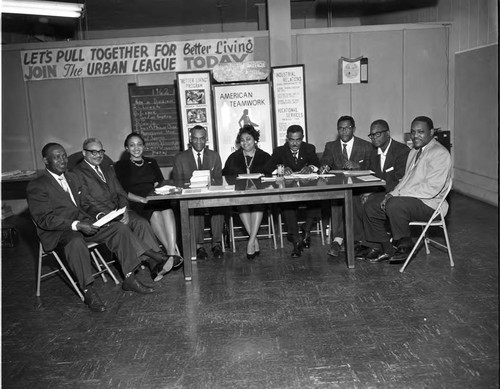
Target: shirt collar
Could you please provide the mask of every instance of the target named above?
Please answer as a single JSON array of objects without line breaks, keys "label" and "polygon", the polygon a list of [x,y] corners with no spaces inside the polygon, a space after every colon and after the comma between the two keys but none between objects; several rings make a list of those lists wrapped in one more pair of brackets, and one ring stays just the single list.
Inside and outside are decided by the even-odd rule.
[{"label": "shirt collar", "polygon": [[354,136],[347,142],[343,142],[341,139],[341,145],[343,146],[344,144],[348,146],[346,147],[352,146],[354,142]]},{"label": "shirt collar", "polygon": [[378,155],[382,155],[386,156],[392,142],[392,138],[391,137],[388,145],[384,152],[380,147],[378,148],[377,149]]},{"label": "shirt collar", "polygon": [[54,173],[47,169],[46,169],[48,173],[50,173],[57,181],[64,180],[66,181],[66,179],[64,175],[64,173],[60,175],[58,175]]},{"label": "shirt collar", "polygon": [[94,165],[90,163],[86,160],[84,159],[85,162],[94,170],[96,170],[96,167],[100,165]]}]

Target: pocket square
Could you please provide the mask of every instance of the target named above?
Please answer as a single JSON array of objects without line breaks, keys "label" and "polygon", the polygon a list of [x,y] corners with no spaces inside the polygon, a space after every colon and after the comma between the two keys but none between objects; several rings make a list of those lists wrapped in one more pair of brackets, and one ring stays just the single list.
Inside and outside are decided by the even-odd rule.
[{"label": "pocket square", "polygon": [[391,167],[387,169],[384,171],[389,172],[394,170],[394,167]]}]

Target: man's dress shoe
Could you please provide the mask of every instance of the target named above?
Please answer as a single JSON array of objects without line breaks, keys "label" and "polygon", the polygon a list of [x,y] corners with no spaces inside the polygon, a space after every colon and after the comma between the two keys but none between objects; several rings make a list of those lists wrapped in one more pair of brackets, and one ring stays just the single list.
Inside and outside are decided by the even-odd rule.
[{"label": "man's dress shoe", "polygon": [[398,247],[398,248],[395,254],[391,257],[390,256],[389,263],[392,264],[400,264],[405,262],[412,249],[411,247],[404,246],[402,247]]},{"label": "man's dress shoe", "polygon": [[338,242],[334,241],[335,242],[332,242],[328,251],[328,255],[335,257],[337,257],[339,254],[341,250],[340,251],[340,246]]},{"label": "man's dress shoe", "polygon": [[366,246],[358,245],[355,249],[355,259],[362,260],[366,259],[367,254],[370,252],[371,248]]},{"label": "man's dress shoe", "polygon": [[293,249],[291,255],[292,258],[297,258],[301,256],[302,246],[300,242],[294,242],[293,245]]},{"label": "man's dress shoe", "polygon": [[84,293],[84,303],[88,306],[91,311],[96,312],[103,312],[107,309],[106,308],[104,304],[96,292],[93,288],[94,287],[89,287]]},{"label": "man's dress shoe", "polygon": [[208,259],[208,255],[204,247],[199,247],[196,252],[196,259],[199,260],[204,260]]},{"label": "man's dress shoe", "polygon": [[149,294],[154,292],[155,291],[151,288],[146,287],[139,283],[139,282],[136,277],[132,274],[131,276],[125,277],[125,279],[122,284],[122,289],[126,291],[132,291],[141,294]]},{"label": "man's dress shoe", "polygon": [[150,270],[146,267],[142,266],[141,265],[136,273],[136,276],[139,283],[146,287],[151,288],[155,285],[153,281],[152,276]]},{"label": "man's dress shoe", "polygon": [[309,249],[311,245],[311,239],[310,232],[306,231],[303,232],[302,246],[307,249]]},{"label": "man's dress shoe", "polygon": [[166,274],[172,270],[174,264],[174,260],[173,256],[170,256],[169,258],[165,260],[161,263],[158,263],[151,272],[151,275],[154,281],[157,282],[161,280],[165,274]]},{"label": "man's dress shoe", "polygon": [[214,258],[219,259],[223,257],[223,252],[222,247],[220,243],[216,243],[212,248],[212,250],[214,257]]}]

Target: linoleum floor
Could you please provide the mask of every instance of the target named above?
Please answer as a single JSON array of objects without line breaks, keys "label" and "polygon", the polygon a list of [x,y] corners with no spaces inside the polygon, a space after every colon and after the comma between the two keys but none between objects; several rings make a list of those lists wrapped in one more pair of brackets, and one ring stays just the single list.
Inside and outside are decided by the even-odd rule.
[{"label": "linoleum floor", "polygon": [[274,251],[269,241],[261,240],[262,255],[251,262],[245,258],[245,242],[238,243],[238,253],[226,252],[224,259],[199,262],[194,265],[193,282],[184,282],[182,270],[171,273],[159,283],[154,295],[140,296],[122,290],[111,282],[96,281],[99,292],[109,309],[104,314],[91,313],[59,276],[42,282],[42,297],[35,298],[35,264],[37,244],[29,217],[17,216],[8,219],[19,231],[19,242],[15,249],[2,249],[2,388],[357,388],[498,388],[498,208],[452,192],[448,224],[456,267],[450,268],[446,253],[434,247],[428,257],[422,248],[402,275],[397,265],[356,262],[356,269],[347,269],[344,257],[331,258],[317,236],[301,258],[290,259],[290,246]]}]

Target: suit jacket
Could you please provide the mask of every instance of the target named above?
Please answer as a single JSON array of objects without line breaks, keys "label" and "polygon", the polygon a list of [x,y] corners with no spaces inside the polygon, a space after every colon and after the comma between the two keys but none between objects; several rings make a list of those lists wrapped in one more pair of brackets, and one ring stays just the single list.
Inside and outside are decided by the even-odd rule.
[{"label": "suit jacket", "polygon": [[[343,170],[343,166],[342,147],[340,137],[337,140],[326,143],[321,162],[321,166],[328,165],[331,170]],[[365,170],[369,168],[370,162],[370,156],[373,149],[372,144],[357,137],[354,137],[354,141],[349,160],[360,164],[360,170]]]},{"label": "suit jacket", "polygon": [[317,155],[315,146],[306,142],[302,142],[299,150],[299,154],[297,163],[296,165],[290,148],[287,143],[274,149],[270,159],[266,164],[264,168],[264,173],[270,175],[276,169],[278,164],[282,164],[296,172],[301,170],[304,166],[312,166],[319,167],[319,160]]},{"label": "suit jacket", "polygon": [[78,177],[84,189],[84,195],[82,198],[82,206],[85,211],[93,217],[95,217],[102,212],[106,214],[115,209],[118,209],[129,205],[127,194],[122,187],[117,178],[113,168],[110,166],[99,166],[106,179],[106,183],[101,180],[94,169],[85,161],[83,161],[72,170]]},{"label": "suit jacket", "polygon": [[69,194],[65,192],[55,178],[46,170],[43,174],[30,182],[27,187],[27,199],[30,213],[37,227],[37,233],[43,246],[44,250],[49,251],[55,249],[63,232],[67,230],[71,230],[71,224],[77,220],[84,222],[92,223],[96,220],[81,209],[81,201],[84,189],[83,189],[79,180],[74,174],[66,171],[65,176],[74,198],[77,205],[74,204]]},{"label": "suit jacket", "polygon": [[370,164],[369,168],[376,173],[374,175],[386,181],[385,192],[391,192],[405,174],[406,164],[410,148],[404,144],[396,141],[393,138],[387,151],[384,167],[382,171],[380,164],[380,157],[378,153],[378,148],[373,148],[370,158]]},{"label": "suit jacket", "polygon": [[[424,148],[416,164],[414,164],[418,150],[412,148],[409,153],[406,166],[406,172],[404,176],[398,184],[390,194],[394,196],[404,196],[418,198],[431,208],[436,209],[438,204],[442,198],[451,178],[451,159],[450,154],[447,149],[433,138]],[[446,213],[448,209],[448,205],[445,200],[442,210]]]},{"label": "suit jacket", "polygon": [[[177,181],[188,182],[192,175],[193,171],[197,170],[197,162],[195,159],[191,148],[190,148],[177,154],[174,158],[174,162],[172,174],[172,178]],[[218,153],[205,147],[202,166],[203,170],[211,170],[211,177],[212,181],[216,180],[217,181],[222,180],[222,164],[221,159]]]},{"label": "suit jacket", "polygon": [[[243,154],[243,149],[240,148],[229,156],[225,164],[222,174],[225,176],[235,176],[239,174],[243,174],[247,173],[244,152]],[[250,173],[263,173],[266,164],[271,157],[268,153],[258,148],[257,147],[254,157],[250,166]]]}]

